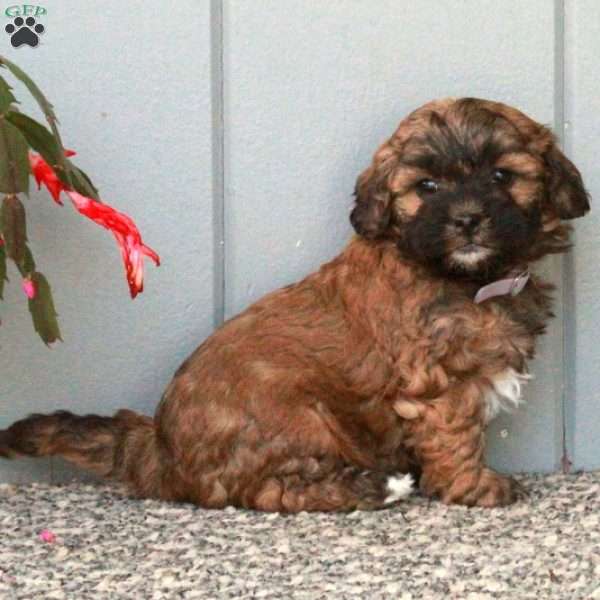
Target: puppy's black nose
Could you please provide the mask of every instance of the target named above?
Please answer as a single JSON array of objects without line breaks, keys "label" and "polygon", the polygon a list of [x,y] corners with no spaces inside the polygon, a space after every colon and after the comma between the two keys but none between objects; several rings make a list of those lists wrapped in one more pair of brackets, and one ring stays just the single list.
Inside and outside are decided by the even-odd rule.
[{"label": "puppy's black nose", "polygon": [[472,214],[464,214],[458,215],[453,218],[453,224],[458,228],[468,232],[472,232],[477,228],[481,221],[481,215],[470,213]]}]

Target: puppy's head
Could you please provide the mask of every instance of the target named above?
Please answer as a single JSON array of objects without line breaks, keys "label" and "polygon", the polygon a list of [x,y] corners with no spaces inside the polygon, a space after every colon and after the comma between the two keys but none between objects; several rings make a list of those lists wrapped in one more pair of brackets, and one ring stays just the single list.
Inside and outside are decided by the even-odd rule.
[{"label": "puppy's head", "polygon": [[370,167],[357,179],[356,203],[351,215],[351,223],[359,234],[370,239],[381,238],[394,240],[403,255],[448,276],[488,279],[551,252],[562,251],[568,247],[568,230],[561,222],[581,216],[589,210],[588,198],[578,170],[560,151],[551,132],[519,111],[503,104],[484,100],[467,98],[434,101],[416,110],[402,122],[395,133],[377,152]]}]

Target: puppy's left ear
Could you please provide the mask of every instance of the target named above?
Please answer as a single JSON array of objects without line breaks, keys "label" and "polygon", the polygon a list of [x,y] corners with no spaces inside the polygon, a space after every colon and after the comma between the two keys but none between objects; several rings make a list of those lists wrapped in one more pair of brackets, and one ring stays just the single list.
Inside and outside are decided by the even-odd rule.
[{"label": "puppy's left ear", "polygon": [[554,213],[561,219],[572,219],[583,216],[590,209],[589,196],[584,186],[580,173],[573,163],[559,150],[555,143],[553,143],[544,155],[548,177],[548,201]]}]

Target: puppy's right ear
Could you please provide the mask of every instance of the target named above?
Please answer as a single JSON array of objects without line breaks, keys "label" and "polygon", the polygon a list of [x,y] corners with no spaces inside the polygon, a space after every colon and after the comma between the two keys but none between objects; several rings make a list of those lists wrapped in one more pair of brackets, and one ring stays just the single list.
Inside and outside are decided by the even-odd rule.
[{"label": "puppy's right ear", "polygon": [[389,189],[389,176],[396,161],[389,158],[385,161],[376,155],[372,165],[363,172],[358,178],[355,189],[355,206],[352,211],[350,217],[351,224],[359,235],[369,239],[377,238],[384,233],[390,223],[391,213],[391,193]]}]

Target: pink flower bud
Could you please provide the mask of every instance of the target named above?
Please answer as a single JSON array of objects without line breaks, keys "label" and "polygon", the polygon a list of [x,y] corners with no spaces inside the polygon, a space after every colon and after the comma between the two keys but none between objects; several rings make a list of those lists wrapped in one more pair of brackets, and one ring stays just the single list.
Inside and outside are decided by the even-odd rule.
[{"label": "pink flower bud", "polygon": [[24,292],[29,299],[33,299],[35,297],[36,293],[35,283],[30,279],[26,278],[27,279],[23,279],[22,286],[22,288]]}]

